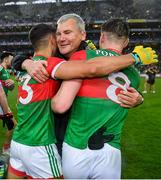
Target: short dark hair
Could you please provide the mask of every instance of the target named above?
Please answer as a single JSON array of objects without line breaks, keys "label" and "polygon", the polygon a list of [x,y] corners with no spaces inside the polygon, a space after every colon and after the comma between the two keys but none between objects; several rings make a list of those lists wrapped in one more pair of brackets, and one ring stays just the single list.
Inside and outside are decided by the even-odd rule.
[{"label": "short dark hair", "polygon": [[114,34],[118,36],[119,37],[123,37],[128,38],[128,37],[130,33],[128,24],[123,20],[121,19],[113,19],[111,20],[110,20],[106,22],[102,25],[101,30],[103,32],[109,32]]},{"label": "short dark hair", "polygon": [[51,26],[52,25],[43,24],[39,24],[31,28],[31,30],[29,32],[29,39],[32,44],[32,45],[35,50],[40,47],[41,42],[45,37],[46,39],[46,36],[50,35],[54,35],[56,30],[55,27]]},{"label": "short dark hair", "polygon": [[12,57],[13,55],[13,53],[8,51],[3,51],[0,56],[0,59],[1,63],[5,60],[3,59],[11,55]]}]

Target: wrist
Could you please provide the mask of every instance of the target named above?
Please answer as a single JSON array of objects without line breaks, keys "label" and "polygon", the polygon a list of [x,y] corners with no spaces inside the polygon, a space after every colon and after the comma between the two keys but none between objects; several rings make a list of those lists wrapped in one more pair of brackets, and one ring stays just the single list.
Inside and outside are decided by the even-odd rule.
[{"label": "wrist", "polygon": [[13,113],[12,112],[8,112],[4,114],[2,114],[0,115],[0,119],[2,119],[2,120],[7,117],[8,118],[12,118],[13,117]]},{"label": "wrist", "polygon": [[144,100],[144,99],[141,95],[140,101],[138,105],[139,105],[143,104]]},{"label": "wrist", "polygon": [[139,106],[139,105],[143,104],[144,100],[144,99],[143,95],[139,92],[140,96],[139,100],[136,106],[135,107]]},{"label": "wrist", "polygon": [[5,113],[4,116],[7,117],[11,117],[12,118],[13,117],[13,113],[11,112],[7,112],[9,113]]},{"label": "wrist", "polygon": [[132,52],[131,54],[135,61],[135,63],[133,64],[137,65],[142,63],[142,62],[139,56],[136,52]]}]

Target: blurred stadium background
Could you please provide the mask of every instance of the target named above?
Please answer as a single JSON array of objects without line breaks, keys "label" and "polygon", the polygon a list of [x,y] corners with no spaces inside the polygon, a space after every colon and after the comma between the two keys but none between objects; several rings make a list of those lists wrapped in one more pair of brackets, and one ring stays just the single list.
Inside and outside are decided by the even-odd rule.
[{"label": "blurred stadium background", "polygon": [[[128,22],[130,29],[130,42],[126,52],[130,51],[137,45],[141,45],[153,47],[157,52],[159,61],[158,66],[161,73],[161,0],[104,0],[28,0],[0,0],[0,52],[5,51],[11,51],[17,53],[23,52],[30,53],[32,50],[31,46],[28,40],[28,31],[34,24],[41,23],[55,24],[58,18],[62,15],[68,13],[78,13],[85,21],[87,23],[86,28],[88,35],[88,39],[93,40],[97,45],[100,31],[100,25],[106,20],[112,18],[120,18],[124,19]],[[145,94],[145,103],[141,106],[131,110],[125,125],[122,137],[122,149],[123,165],[122,178],[131,179],[161,179],[161,132],[161,115],[160,110],[161,104],[160,100],[161,94],[160,90],[161,88],[161,80],[157,77],[156,84],[156,94]],[[16,106],[15,104],[17,100],[16,95],[18,90],[16,89],[8,95],[11,108],[16,117]],[[0,146],[2,146],[2,141],[5,131],[0,123]],[[143,89],[143,83],[144,79],[143,78],[140,90],[141,92]],[[160,74],[156,75],[159,77]]]}]

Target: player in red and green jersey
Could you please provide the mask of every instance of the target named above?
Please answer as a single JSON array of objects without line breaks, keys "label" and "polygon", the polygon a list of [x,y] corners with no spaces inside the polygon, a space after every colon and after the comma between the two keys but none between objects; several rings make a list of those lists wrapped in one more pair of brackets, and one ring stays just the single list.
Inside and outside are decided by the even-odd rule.
[{"label": "player in red and green jersey", "polygon": [[[14,82],[11,78],[10,80],[10,75],[9,70],[11,67],[11,62],[13,58],[13,54],[11,52],[5,51],[3,52],[2,53],[0,57],[1,61],[0,68],[0,80],[2,83],[3,88],[6,95],[7,97],[9,89],[10,90],[13,90],[14,86]],[[2,153],[5,154],[9,155],[10,151],[10,142],[12,137],[12,133],[14,125],[12,124],[11,123],[11,127],[7,126],[7,130],[5,135],[4,142],[3,146]],[[6,112],[5,114],[1,108],[0,113],[1,116],[3,120],[4,119]],[[14,119],[14,124],[16,124],[16,122]],[[13,116],[12,114],[11,116]]]},{"label": "player in red and green jersey", "polygon": [[13,90],[14,86],[14,81],[10,79],[10,74],[8,70],[9,69],[11,68],[11,62],[13,58],[13,54],[10,52],[5,51],[5,53],[4,51],[1,55],[0,73],[0,79],[2,83],[4,90],[7,96],[8,92],[8,90]]},{"label": "player in red and green jersey", "polygon": [[[60,158],[57,151],[55,143],[56,142],[55,135],[54,126],[53,115],[52,111],[50,107],[51,102],[51,98],[55,93],[59,86],[59,82],[52,79],[47,80],[45,83],[41,84],[31,78],[32,77],[25,72],[23,73],[22,80],[19,85],[18,98],[18,123],[14,131],[12,140],[11,145],[10,164],[8,172],[8,178],[18,178],[22,177],[37,178],[62,178],[62,175]],[[44,24],[40,24],[32,28],[29,35],[31,41],[34,48],[35,52],[33,59],[35,61],[47,60],[49,64],[47,68],[48,73],[51,75],[53,67],[64,61],[62,59],[54,58],[55,59],[49,58],[56,49],[56,46],[54,34],[54,29],[49,26]]]},{"label": "player in red and green jersey", "polygon": [[[79,91],[80,84],[79,80],[75,81],[63,82],[59,91],[53,100],[55,110],[58,112],[63,112],[63,108],[71,107],[70,106],[78,90],[79,90],[76,98],[72,106],[72,111],[67,129],[63,147],[63,154],[62,158],[63,170],[65,178],[97,178],[120,178],[121,170],[121,156],[119,148],[121,131],[124,120],[127,114],[127,109],[120,106],[120,102],[117,97],[117,96],[121,90],[130,90],[130,86],[137,89],[139,84],[139,74],[132,66],[119,72],[111,74],[102,78],[83,80],[81,87]],[[100,47],[107,50],[86,51],[82,51],[74,54],[71,59],[86,59],[90,61],[90,58],[98,56],[119,56],[123,48],[127,46],[128,42],[128,30],[126,24],[119,20],[118,20],[108,23],[110,24],[104,23],[100,39]]]},{"label": "player in red and green jersey", "polygon": [[[13,116],[10,110],[7,100],[5,93],[2,86],[1,81],[0,83],[0,107],[1,111],[2,111],[0,115],[0,119],[2,119],[3,123],[3,127],[6,125],[9,131],[13,129],[14,125],[13,118]],[[6,141],[11,141],[7,139],[6,139]]]},{"label": "player in red and green jersey", "polygon": [[0,67],[0,79],[3,85],[4,90],[6,95],[8,94],[8,89],[5,84],[5,80],[11,79],[10,78],[10,74],[1,64]]}]

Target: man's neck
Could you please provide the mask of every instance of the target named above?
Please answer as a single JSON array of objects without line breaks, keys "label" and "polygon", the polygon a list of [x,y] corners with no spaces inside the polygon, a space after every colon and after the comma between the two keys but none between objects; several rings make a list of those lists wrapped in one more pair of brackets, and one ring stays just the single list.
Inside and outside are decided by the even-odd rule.
[{"label": "man's neck", "polygon": [[47,49],[42,49],[44,50],[39,50],[34,52],[34,56],[37,55],[43,56],[47,58],[48,58],[52,56],[52,52],[51,51]]},{"label": "man's neck", "polygon": [[114,51],[119,53],[120,54],[121,54],[123,49],[122,48],[122,47],[117,45],[117,44],[108,43],[103,45],[102,44],[101,49],[110,49]]}]

